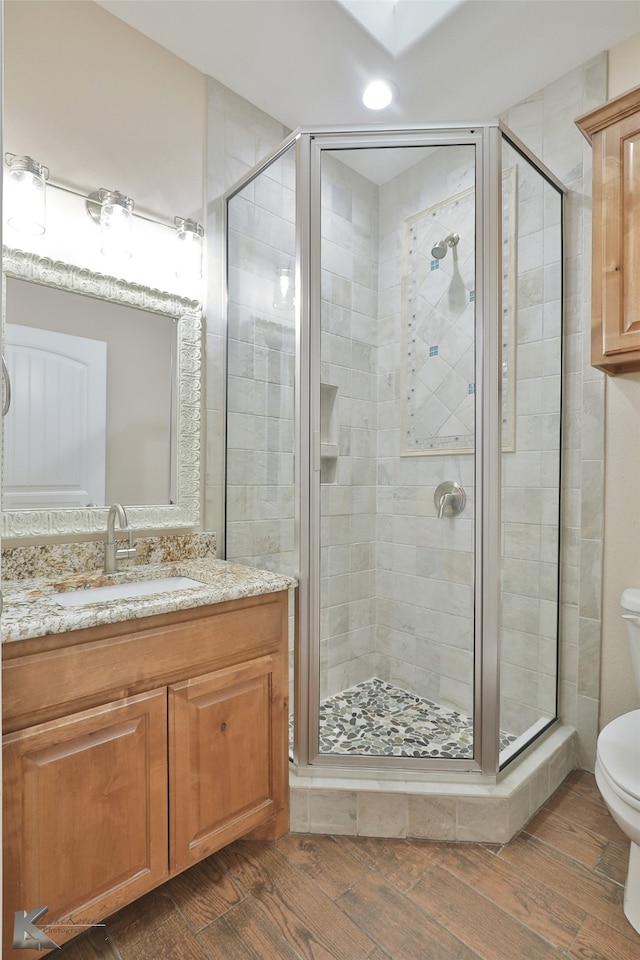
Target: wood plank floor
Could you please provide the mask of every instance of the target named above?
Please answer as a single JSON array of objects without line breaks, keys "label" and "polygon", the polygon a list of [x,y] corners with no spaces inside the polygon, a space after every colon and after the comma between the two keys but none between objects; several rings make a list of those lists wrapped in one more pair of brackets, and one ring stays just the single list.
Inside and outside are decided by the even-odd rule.
[{"label": "wood plank floor", "polygon": [[106,928],[96,928],[55,952],[59,960],[267,960],[554,960],[640,960],[640,937],[626,921],[622,907],[629,843],[608,814],[591,774],[575,771],[511,843],[499,846],[289,834],[277,842],[238,841],[107,920]]}]

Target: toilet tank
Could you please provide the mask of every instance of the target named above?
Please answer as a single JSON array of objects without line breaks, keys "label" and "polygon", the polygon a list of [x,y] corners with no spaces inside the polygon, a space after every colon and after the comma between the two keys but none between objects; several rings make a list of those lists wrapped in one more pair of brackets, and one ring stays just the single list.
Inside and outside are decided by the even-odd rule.
[{"label": "toilet tank", "polygon": [[623,617],[626,623],[627,631],[636,683],[637,692],[640,696],[640,588],[628,588],[623,593],[621,599],[621,605],[623,609]]}]

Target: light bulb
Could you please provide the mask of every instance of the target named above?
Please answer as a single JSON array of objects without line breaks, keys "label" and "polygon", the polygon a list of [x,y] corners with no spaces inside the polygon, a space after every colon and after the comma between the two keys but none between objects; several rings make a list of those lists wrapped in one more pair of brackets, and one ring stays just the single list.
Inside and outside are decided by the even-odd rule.
[{"label": "light bulb", "polygon": [[6,154],[6,160],[9,170],[7,181],[6,203],[8,208],[7,219],[8,225],[22,234],[39,235],[45,233],[46,226],[45,211],[45,182],[49,175],[48,168],[28,156],[18,156]]},{"label": "light bulb", "polygon": [[381,79],[377,79],[370,82],[363,93],[363,102],[366,107],[372,110],[379,110],[385,108],[392,102],[394,94],[393,86],[389,81]]},{"label": "light bulb", "polygon": [[121,261],[130,259],[132,255],[131,244],[131,231],[134,201],[117,191],[111,191],[103,190],[101,194],[100,224],[101,228],[101,250],[104,256],[112,260]]},{"label": "light bulb", "polygon": [[178,247],[177,256],[176,274],[180,279],[191,280],[200,280],[202,276],[203,243],[204,229],[196,220],[174,217]]},{"label": "light bulb", "polygon": [[294,275],[292,270],[288,268],[282,268],[278,271],[277,278],[277,284],[278,284],[276,296],[273,304],[276,309],[287,309],[295,305],[294,294]]}]

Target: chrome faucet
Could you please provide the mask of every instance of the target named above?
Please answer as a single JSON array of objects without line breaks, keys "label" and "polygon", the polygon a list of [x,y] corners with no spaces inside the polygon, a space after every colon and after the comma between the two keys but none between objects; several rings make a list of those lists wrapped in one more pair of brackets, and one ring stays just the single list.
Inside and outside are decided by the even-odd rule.
[{"label": "chrome faucet", "polygon": [[[126,513],[123,506],[119,503],[114,503],[109,509],[107,524],[107,537],[105,545],[105,552],[104,573],[113,573],[117,571],[117,561],[123,559],[130,559],[136,556],[136,548],[133,542],[133,530],[129,528]],[[115,537],[115,530],[116,518],[121,530],[128,530],[128,547],[118,547]]]}]

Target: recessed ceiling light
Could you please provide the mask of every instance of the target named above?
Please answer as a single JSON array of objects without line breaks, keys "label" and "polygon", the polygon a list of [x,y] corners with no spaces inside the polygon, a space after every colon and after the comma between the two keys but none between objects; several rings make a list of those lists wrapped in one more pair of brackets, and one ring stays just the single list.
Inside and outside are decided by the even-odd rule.
[{"label": "recessed ceiling light", "polygon": [[380,79],[376,79],[368,84],[363,95],[363,102],[366,107],[373,110],[379,110],[385,108],[392,102],[394,95],[394,85],[389,81]]}]

